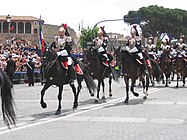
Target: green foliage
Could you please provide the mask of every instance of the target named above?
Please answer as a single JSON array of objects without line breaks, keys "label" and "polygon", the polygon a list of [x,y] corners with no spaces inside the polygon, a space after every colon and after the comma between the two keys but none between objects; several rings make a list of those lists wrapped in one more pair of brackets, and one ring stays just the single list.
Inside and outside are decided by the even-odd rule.
[{"label": "green foliage", "polygon": [[[129,11],[129,14],[128,12],[127,17],[134,17],[136,18],[137,16],[141,18],[142,21],[145,21],[149,24],[142,26],[143,34],[146,37],[151,36],[149,35],[158,36],[158,33],[163,33],[167,32],[168,33],[172,36],[176,38],[178,38],[182,32],[186,37],[187,35],[187,11],[179,9],[172,9],[156,6],[158,5],[150,5],[152,6],[144,7],[141,8],[137,11]],[[130,21],[131,25],[133,22],[134,21]]]},{"label": "green foliage", "polygon": [[87,44],[88,42],[92,42],[93,40],[93,36],[97,34],[99,28],[95,28],[93,32],[92,33],[92,29],[88,28],[89,29],[85,29],[81,31],[80,42],[81,47],[83,48],[87,48]]}]

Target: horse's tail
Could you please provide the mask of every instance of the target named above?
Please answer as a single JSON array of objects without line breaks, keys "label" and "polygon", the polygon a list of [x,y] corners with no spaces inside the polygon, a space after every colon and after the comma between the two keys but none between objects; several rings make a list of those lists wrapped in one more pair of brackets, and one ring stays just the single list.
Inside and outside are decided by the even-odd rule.
[{"label": "horse's tail", "polygon": [[158,64],[159,63],[157,63],[152,59],[150,59],[152,63],[153,67],[154,76],[155,76],[157,82],[161,81],[160,80],[160,76],[164,73],[163,72]]},{"label": "horse's tail", "polygon": [[79,62],[78,62],[80,66],[83,71],[84,75],[84,79],[86,83],[87,87],[89,90],[90,91],[93,93],[94,93],[96,89],[96,85],[93,80],[93,79],[90,75],[87,68],[86,67],[80,60]]},{"label": "horse's tail", "polygon": [[2,109],[3,119],[6,125],[10,128],[10,125],[15,125],[16,123],[16,115],[14,109],[15,105],[14,100],[12,94],[12,88],[13,86],[11,82],[6,76],[4,72],[0,69],[0,77],[1,93]]}]

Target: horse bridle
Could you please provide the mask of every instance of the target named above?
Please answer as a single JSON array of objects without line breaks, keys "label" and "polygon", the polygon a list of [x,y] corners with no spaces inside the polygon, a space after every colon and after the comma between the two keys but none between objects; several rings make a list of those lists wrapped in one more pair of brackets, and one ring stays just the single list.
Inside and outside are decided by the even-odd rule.
[{"label": "horse bridle", "polygon": [[[55,63],[58,58],[57,56],[54,60],[51,58],[50,59],[45,56],[44,55],[43,60],[45,59],[47,61],[47,65],[45,69],[43,70],[46,70],[52,67]],[[49,52],[50,53],[55,55],[54,52],[51,47],[47,47],[45,51]]]}]

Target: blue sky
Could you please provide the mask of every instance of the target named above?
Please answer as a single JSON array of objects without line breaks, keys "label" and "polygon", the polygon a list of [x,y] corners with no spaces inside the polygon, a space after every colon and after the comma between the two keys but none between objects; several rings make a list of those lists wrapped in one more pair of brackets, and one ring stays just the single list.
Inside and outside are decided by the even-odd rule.
[{"label": "blue sky", "polygon": [[[92,27],[98,22],[102,20],[111,19],[116,19],[123,18],[124,15],[127,14],[129,10],[137,10],[141,7],[145,6],[154,5],[163,6],[169,8],[177,8],[187,10],[187,6],[184,4],[184,0],[172,0],[168,1],[158,0],[112,0],[114,1],[108,0],[55,0],[51,1],[33,0],[29,1],[23,0],[1,0],[1,6],[0,11],[1,15],[7,15],[28,16],[40,17],[40,14],[45,21],[46,25],[47,24],[61,25],[61,23],[66,23],[72,28],[76,31],[78,30],[79,24],[83,23],[83,25],[86,29],[87,26]],[[117,32],[121,33],[126,34],[127,30],[127,25],[123,23],[123,20],[118,22],[110,22],[99,24],[101,26],[105,26],[105,30],[108,32]]]}]

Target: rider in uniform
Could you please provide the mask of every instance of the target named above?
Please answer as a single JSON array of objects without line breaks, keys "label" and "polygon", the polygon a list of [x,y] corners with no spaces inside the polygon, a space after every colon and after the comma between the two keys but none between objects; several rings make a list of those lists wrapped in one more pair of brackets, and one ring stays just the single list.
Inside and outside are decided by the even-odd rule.
[{"label": "rider in uniform", "polygon": [[184,36],[182,35],[179,40],[180,41],[176,44],[176,48],[175,48],[178,55],[183,55],[181,56],[187,57],[187,46],[184,42]]},{"label": "rider in uniform", "polygon": [[78,60],[71,54],[72,46],[72,39],[68,32],[66,23],[62,28],[61,26],[59,30],[59,34],[57,37],[56,35],[54,40],[56,44],[56,48],[54,48],[57,52],[57,54],[60,60],[67,60],[68,70],[68,74],[70,81],[69,79],[70,84],[74,84],[75,75],[73,67],[73,60],[75,64],[75,68],[78,74],[82,75],[83,73],[83,72],[80,67],[78,63]]},{"label": "rider in uniform", "polygon": [[106,38],[106,32],[104,31],[104,27],[100,27],[97,33],[97,36],[94,40],[94,46],[97,48],[99,56],[102,61],[102,63],[103,61],[105,65],[107,66],[111,65],[110,64],[109,60],[110,62],[109,55],[107,53],[107,48],[108,40],[109,40],[107,36]]},{"label": "rider in uniform", "polygon": [[135,25],[134,24],[131,28],[131,38],[129,39],[127,44],[126,45],[126,50],[133,55],[133,56],[140,65],[141,63],[141,67],[146,74],[148,74],[148,72],[147,67],[145,63],[145,59],[142,53],[143,48],[141,44],[141,39],[137,30],[137,26]]}]

